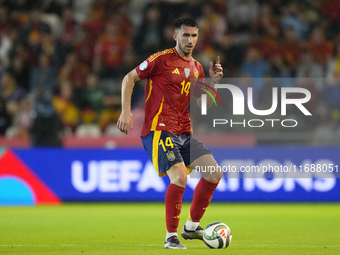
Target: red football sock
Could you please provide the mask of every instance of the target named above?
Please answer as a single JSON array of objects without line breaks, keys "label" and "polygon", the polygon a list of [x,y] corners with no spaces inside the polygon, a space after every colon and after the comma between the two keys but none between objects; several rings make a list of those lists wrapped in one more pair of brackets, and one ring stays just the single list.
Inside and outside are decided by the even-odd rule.
[{"label": "red football sock", "polygon": [[179,223],[181,210],[182,206],[182,200],[185,189],[185,188],[179,186],[174,184],[170,183],[167,189],[165,196],[166,219],[166,227],[168,232],[177,232],[177,228]]},{"label": "red football sock", "polygon": [[203,216],[207,207],[208,207],[214,192],[218,184],[219,183],[213,183],[208,181],[203,178],[201,178],[194,191],[192,204],[190,210],[190,215],[189,219],[193,222],[199,222]]}]

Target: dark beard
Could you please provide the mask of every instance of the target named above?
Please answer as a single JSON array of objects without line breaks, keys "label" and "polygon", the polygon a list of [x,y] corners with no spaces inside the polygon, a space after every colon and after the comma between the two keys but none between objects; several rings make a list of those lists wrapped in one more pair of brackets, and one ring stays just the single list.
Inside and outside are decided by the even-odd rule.
[{"label": "dark beard", "polygon": [[190,52],[184,51],[186,50],[182,48],[180,44],[179,47],[179,48],[185,56],[191,55],[190,54]]}]

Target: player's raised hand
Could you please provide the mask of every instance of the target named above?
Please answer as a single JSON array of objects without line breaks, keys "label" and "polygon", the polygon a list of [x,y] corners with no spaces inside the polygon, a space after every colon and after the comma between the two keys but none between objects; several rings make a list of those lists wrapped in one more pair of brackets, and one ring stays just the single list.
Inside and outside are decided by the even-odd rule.
[{"label": "player's raised hand", "polygon": [[221,57],[217,56],[215,66],[211,60],[210,62],[209,75],[211,79],[212,79],[214,83],[217,83],[223,76],[223,69],[220,63],[220,58]]},{"label": "player's raised hand", "polygon": [[118,129],[120,129],[120,131],[126,134],[128,133],[128,128],[129,126],[132,131],[133,127],[133,117],[131,113],[132,112],[122,112],[118,120],[117,125]]}]

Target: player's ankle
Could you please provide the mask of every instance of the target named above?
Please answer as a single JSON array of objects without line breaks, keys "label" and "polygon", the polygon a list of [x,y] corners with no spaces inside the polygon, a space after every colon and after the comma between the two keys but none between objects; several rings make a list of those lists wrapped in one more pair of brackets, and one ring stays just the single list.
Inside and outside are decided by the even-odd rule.
[{"label": "player's ankle", "polygon": [[189,231],[193,231],[196,230],[200,223],[201,222],[193,222],[189,220],[187,220],[187,222],[185,224],[185,229]]},{"label": "player's ankle", "polygon": [[168,238],[170,238],[172,236],[177,236],[178,238],[178,236],[177,232],[167,232],[166,235],[166,239],[164,240],[168,240]]}]

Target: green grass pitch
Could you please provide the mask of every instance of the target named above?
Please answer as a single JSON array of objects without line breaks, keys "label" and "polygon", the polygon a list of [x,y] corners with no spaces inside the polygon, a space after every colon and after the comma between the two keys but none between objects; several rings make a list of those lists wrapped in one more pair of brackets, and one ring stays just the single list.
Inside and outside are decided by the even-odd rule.
[{"label": "green grass pitch", "polygon": [[[134,254],[222,254],[303,254],[340,254],[340,204],[240,204],[212,203],[209,207],[201,222],[203,227],[214,221],[223,221],[231,228],[233,235],[232,244],[225,250],[209,250],[202,241],[194,240],[183,241],[189,250],[162,250],[165,236],[164,209],[164,204],[65,204],[59,206],[15,207],[0,207],[0,254],[41,254],[46,255],[53,254],[123,254],[127,255]],[[189,204],[184,204],[179,230],[185,222],[189,211]]]}]

